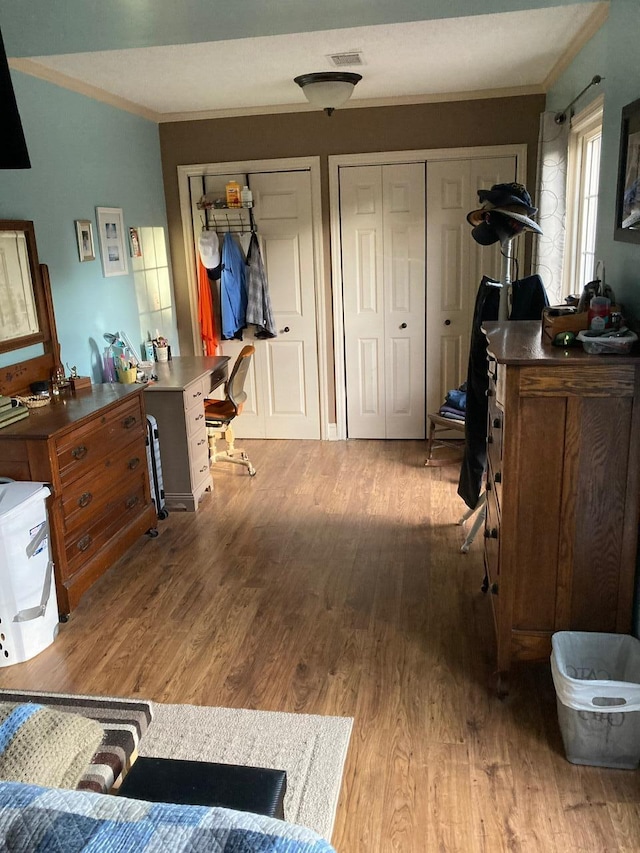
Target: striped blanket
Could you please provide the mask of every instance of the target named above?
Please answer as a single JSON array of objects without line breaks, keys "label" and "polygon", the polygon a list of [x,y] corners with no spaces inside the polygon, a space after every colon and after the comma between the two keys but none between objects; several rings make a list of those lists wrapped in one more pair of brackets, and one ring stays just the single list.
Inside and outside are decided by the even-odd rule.
[{"label": "striped blanket", "polygon": [[146,701],[105,697],[96,697],[29,691],[20,691],[1,689],[0,694],[0,703],[21,703],[32,702],[61,711],[77,714],[99,721],[104,731],[104,738],[77,787],[101,793],[109,791],[125,774],[150,723],[152,715],[150,704]]},{"label": "striped blanket", "polygon": [[334,848],[311,830],[269,817],[218,808],[153,803],[77,790],[50,789],[10,782],[0,782],[0,850],[24,853],[38,850],[63,851],[69,853],[91,850],[95,853],[143,853],[147,851],[170,851],[174,853],[306,853],[335,853]]}]

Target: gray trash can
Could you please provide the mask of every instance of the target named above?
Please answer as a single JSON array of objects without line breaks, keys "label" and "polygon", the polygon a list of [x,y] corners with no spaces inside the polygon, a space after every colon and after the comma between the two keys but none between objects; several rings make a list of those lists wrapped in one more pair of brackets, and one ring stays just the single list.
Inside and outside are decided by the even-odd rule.
[{"label": "gray trash can", "polygon": [[573,763],[623,769],[637,769],[640,763],[640,641],[630,635],[587,632],[556,632],[552,638],[551,666],[557,701],[558,718],[567,759]]}]

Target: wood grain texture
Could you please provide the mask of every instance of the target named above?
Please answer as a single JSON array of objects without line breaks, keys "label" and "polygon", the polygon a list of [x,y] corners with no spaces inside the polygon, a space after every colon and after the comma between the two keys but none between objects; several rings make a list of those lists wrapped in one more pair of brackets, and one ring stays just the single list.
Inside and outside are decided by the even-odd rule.
[{"label": "wood grain texture", "polygon": [[215,468],[215,493],[204,498],[198,513],[173,513],[160,525],[158,539],[141,538],[84,596],[52,646],[31,661],[0,670],[2,687],[140,697],[159,701],[354,716],[354,723],[333,839],[338,853],[498,853],[557,853],[637,850],[640,822],[637,773],[571,766],[564,757],[548,663],[520,665],[512,671],[509,699],[500,702],[495,691],[495,642],[489,597],[480,592],[483,570],[481,536],[465,556],[458,551],[466,533],[456,523],[465,507],[456,494],[457,468],[426,468],[424,441],[287,442],[245,441],[258,472],[254,479],[232,466]]}]

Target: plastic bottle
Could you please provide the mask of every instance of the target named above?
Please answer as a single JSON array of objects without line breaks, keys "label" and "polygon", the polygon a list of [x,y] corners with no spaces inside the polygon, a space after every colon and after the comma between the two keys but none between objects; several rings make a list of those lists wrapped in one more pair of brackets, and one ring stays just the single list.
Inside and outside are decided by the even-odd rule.
[{"label": "plastic bottle", "polygon": [[241,197],[240,195],[241,191],[239,183],[235,179],[226,184],[226,200],[228,208],[241,208]]},{"label": "plastic bottle", "polygon": [[588,313],[588,325],[590,330],[597,331],[604,331],[605,328],[610,325],[610,309],[611,303],[609,298],[597,296],[593,296],[590,302]]},{"label": "plastic bottle", "polygon": [[253,208],[253,197],[252,192],[246,184],[242,189],[241,194],[241,203],[243,208]]},{"label": "plastic bottle", "polygon": [[112,383],[116,381],[113,347],[110,345],[109,347],[105,348],[103,356],[103,378],[106,383]]}]

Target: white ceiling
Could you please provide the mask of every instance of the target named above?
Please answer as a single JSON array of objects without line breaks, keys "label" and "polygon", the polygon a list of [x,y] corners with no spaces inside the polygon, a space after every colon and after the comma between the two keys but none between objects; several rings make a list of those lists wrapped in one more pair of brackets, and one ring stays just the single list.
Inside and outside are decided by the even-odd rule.
[{"label": "white ceiling", "polygon": [[589,2],[555,7],[462,17],[185,44],[40,56],[11,60],[12,67],[116,104],[159,121],[226,115],[292,111],[309,109],[303,94],[292,78],[311,71],[336,70],[327,56],[334,53],[358,50],[362,55],[364,65],[344,68],[363,74],[348,105],[352,107],[390,103],[408,103],[460,98],[544,92],[605,18],[607,4]]}]

